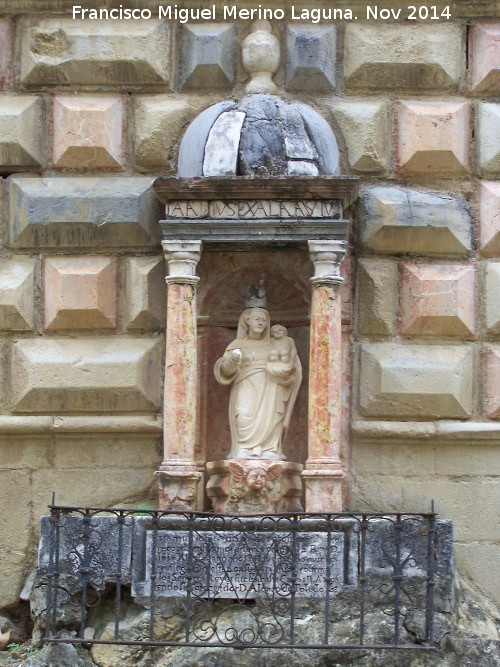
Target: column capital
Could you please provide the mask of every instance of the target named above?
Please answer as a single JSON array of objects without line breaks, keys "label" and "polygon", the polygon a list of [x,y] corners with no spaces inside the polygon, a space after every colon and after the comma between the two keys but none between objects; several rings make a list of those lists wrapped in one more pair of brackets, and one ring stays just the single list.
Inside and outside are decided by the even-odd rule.
[{"label": "column capital", "polygon": [[310,257],[314,265],[315,274],[311,281],[314,284],[321,284],[340,285],[343,280],[340,274],[340,264],[345,255],[347,245],[346,241],[338,240],[309,240],[308,242]]},{"label": "column capital", "polygon": [[177,277],[180,281],[188,282],[195,277],[196,268],[201,256],[202,241],[165,240],[161,242],[168,267],[168,271],[167,282],[177,282]]}]

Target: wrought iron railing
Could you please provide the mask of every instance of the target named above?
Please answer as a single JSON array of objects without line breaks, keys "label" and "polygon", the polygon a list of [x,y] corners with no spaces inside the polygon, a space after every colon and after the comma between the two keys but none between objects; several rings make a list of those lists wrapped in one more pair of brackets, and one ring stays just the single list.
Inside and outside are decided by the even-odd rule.
[{"label": "wrought iron railing", "polygon": [[[228,646],[238,648],[433,648],[433,621],[435,592],[446,597],[451,575],[451,551],[442,545],[451,542],[451,522],[437,521],[435,513],[360,513],[227,516],[202,513],[59,506],[51,505],[51,515],[42,519],[37,588],[46,589],[45,641],[156,646]],[[97,636],[89,629],[100,613],[107,630]],[[136,609],[137,623],[130,625],[130,608]]]}]

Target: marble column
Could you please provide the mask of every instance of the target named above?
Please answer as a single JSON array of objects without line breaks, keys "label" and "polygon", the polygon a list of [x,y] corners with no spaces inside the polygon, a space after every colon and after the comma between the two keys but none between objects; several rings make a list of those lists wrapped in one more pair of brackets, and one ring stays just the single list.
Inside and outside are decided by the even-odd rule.
[{"label": "marble column", "polygon": [[163,241],[163,247],[168,267],[167,293],[166,354],[164,392],[164,458],[157,475],[159,479],[161,509],[182,510],[199,510],[203,497],[203,482],[200,467],[195,460],[197,401],[197,331],[196,286],[199,280],[195,273],[201,253],[201,241]]},{"label": "marble column", "polygon": [[308,418],[308,457],[303,475],[305,486],[305,503],[307,512],[336,512],[342,510],[342,483],[344,475],[340,458],[341,404],[341,307],[339,290],[342,280],[338,269],[345,253],[346,241],[308,241],[311,260],[314,264],[315,274],[311,279],[312,287]]}]

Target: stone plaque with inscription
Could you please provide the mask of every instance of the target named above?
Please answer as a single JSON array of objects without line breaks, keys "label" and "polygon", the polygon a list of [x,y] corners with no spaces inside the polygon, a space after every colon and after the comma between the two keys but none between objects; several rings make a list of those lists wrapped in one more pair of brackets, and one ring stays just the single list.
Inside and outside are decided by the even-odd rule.
[{"label": "stone plaque with inscription", "polygon": [[168,203],[166,209],[166,217],[174,219],[178,218],[197,219],[201,218],[222,219],[257,219],[322,218],[339,219],[342,214],[341,203],[337,200],[300,200],[296,201],[288,200],[240,200],[238,201],[173,201]]},{"label": "stone plaque with inscription", "polygon": [[351,535],[343,531],[332,532],[329,538],[326,532],[300,532],[294,536],[288,532],[250,532],[194,530],[191,536],[187,530],[157,530],[156,537],[151,529],[144,524],[136,526],[134,541],[134,564],[132,582],[132,595],[151,597],[153,582],[155,597],[185,597],[188,589],[188,574],[191,574],[192,595],[206,598],[226,598],[251,599],[263,596],[290,597],[295,576],[295,592],[298,597],[325,597],[328,585],[332,597],[346,586],[354,584],[356,555],[352,550]]}]

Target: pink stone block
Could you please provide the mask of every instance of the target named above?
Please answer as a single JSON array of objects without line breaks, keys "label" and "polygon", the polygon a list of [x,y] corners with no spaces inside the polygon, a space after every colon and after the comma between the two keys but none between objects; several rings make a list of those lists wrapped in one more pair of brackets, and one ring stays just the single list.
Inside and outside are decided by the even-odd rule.
[{"label": "pink stone block", "polygon": [[11,23],[9,20],[5,19],[0,21],[0,90],[6,87],[10,81],[11,65],[11,50],[12,46],[11,37],[12,36]]},{"label": "pink stone block", "polygon": [[472,265],[458,264],[439,265],[431,263],[417,263],[408,261],[401,264],[401,334],[408,336],[417,335],[447,337],[454,337],[469,339],[474,337],[476,328],[475,287],[475,270]]},{"label": "pink stone block", "polygon": [[116,328],[116,304],[117,300],[116,277],[116,259],[108,257],[79,256],[77,257],[51,257],[45,258],[43,280],[45,302],[44,313],[45,331],[112,329]]},{"label": "pink stone block", "polygon": [[496,255],[500,252],[500,182],[494,182],[482,181],[479,186],[479,242],[481,254],[489,256]]},{"label": "pink stone block", "polygon": [[349,324],[351,320],[351,286],[352,264],[352,258],[350,254],[346,254],[344,259],[340,265],[340,274],[344,280],[340,288],[341,306],[341,314],[342,324]]},{"label": "pink stone block", "polygon": [[305,489],[306,512],[317,513],[331,512],[332,513],[344,510],[342,493],[343,479],[343,474],[331,474],[327,471],[317,470],[319,471],[306,471],[302,473]]},{"label": "pink stone block", "polygon": [[471,140],[471,127],[470,108],[468,102],[452,102],[402,101],[399,105],[397,151],[397,166],[402,174],[457,176],[467,173],[470,169],[469,152]]},{"label": "pink stone block", "polygon": [[485,410],[486,417],[493,419],[500,419],[500,346],[496,345],[490,345],[486,347],[485,354],[486,379],[484,392]]},{"label": "pink stone block", "polygon": [[475,92],[486,93],[496,93],[500,92],[500,23],[494,24],[487,24],[473,28],[470,34],[470,81],[471,87]]},{"label": "pink stone block", "polygon": [[112,96],[78,95],[76,96],[58,96],[54,97],[53,112],[54,127],[53,138],[53,165],[58,168],[91,169],[105,168],[112,169],[124,167],[123,125],[124,121],[124,103],[121,97]]}]

